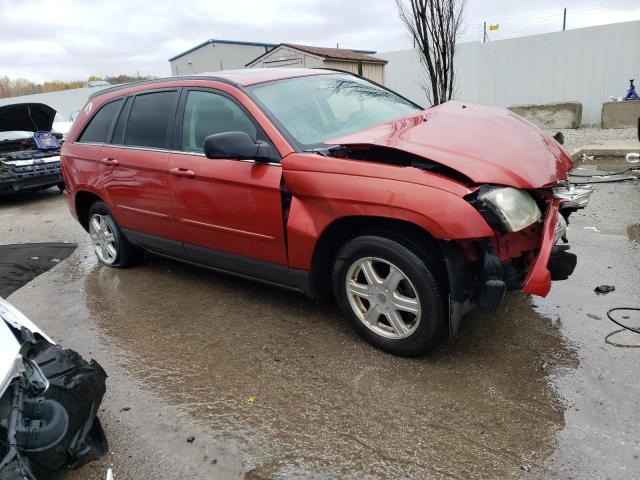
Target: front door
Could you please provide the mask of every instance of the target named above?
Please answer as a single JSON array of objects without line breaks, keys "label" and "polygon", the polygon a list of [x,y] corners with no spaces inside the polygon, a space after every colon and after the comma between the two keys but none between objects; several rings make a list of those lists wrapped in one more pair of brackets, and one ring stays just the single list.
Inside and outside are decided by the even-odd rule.
[{"label": "front door", "polygon": [[265,267],[264,263],[286,265],[287,261],[284,237],[283,218],[280,186],[282,171],[280,164],[262,164],[251,161],[206,159],[202,150],[205,136],[228,131],[244,131],[254,139],[268,140],[251,115],[234,99],[225,93],[207,89],[184,90],[179,109],[175,150],[169,156],[170,185],[173,196],[173,210],[178,230],[192,261],[231,271],[244,272],[243,267],[237,264],[252,259],[257,269]]}]

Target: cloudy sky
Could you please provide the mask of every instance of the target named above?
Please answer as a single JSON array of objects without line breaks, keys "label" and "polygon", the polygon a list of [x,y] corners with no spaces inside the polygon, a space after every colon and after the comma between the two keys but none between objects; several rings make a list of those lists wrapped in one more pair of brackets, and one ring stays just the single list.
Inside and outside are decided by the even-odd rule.
[{"label": "cloudy sky", "polygon": [[[398,18],[394,0],[184,0],[180,2],[171,0],[0,0],[0,76],[29,79],[34,81],[84,79],[91,75],[133,74],[165,76],[169,74],[169,58],[209,38],[297,43],[321,46],[336,46],[386,51],[410,48],[411,42]],[[557,30],[561,28],[563,7],[568,7],[568,28],[640,19],[640,2],[636,0],[535,0],[468,0],[463,41],[478,41],[482,34],[482,23],[500,24],[500,30],[491,33],[490,40]]]}]

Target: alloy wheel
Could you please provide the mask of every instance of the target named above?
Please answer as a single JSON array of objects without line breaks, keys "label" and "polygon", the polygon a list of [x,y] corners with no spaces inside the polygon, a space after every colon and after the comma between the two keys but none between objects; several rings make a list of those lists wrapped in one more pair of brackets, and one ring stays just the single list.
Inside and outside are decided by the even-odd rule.
[{"label": "alloy wheel", "polygon": [[390,339],[401,339],[412,335],[418,327],[421,319],[421,305],[416,289],[410,280],[398,267],[383,259],[375,257],[366,257],[357,260],[348,269],[345,281],[345,287],[350,305],[357,318],[368,328],[377,334]]},{"label": "alloy wheel", "polygon": [[94,214],[90,216],[89,225],[89,232],[96,254],[102,262],[108,265],[112,265],[116,260],[118,256],[118,244],[112,227],[106,216],[99,214]]}]

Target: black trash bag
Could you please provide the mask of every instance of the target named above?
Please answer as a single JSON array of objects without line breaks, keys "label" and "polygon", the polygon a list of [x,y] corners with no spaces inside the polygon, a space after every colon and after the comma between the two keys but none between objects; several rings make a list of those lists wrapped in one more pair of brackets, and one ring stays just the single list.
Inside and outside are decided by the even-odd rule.
[{"label": "black trash bag", "polygon": [[[44,478],[62,469],[77,468],[104,455],[108,449],[108,444],[97,414],[105,392],[106,373],[97,362],[85,360],[74,350],[63,350],[56,345],[45,344],[29,357],[36,362],[49,382],[49,388],[42,394],[34,393],[17,385],[7,391],[0,403],[20,388],[21,408],[19,423],[15,433],[18,453],[16,460],[0,473],[0,480],[18,478],[22,480],[23,476],[12,477],[21,462],[34,478]],[[8,450],[7,429],[0,424],[0,460]]]}]

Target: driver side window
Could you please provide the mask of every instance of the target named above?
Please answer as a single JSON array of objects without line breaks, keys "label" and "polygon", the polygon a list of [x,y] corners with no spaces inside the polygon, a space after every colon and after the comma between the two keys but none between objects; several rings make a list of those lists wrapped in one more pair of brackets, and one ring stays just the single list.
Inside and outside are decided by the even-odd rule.
[{"label": "driver side window", "polygon": [[225,96],[216,93],[200,91],[189,91],[186,102],[182,129],[181,150],[191,152],[203,152],[204,139],[210,135],[224,132],[239,131],[247,133],[254,141],[264,136],[259,131],[252,119],[233,101]]}]

